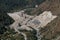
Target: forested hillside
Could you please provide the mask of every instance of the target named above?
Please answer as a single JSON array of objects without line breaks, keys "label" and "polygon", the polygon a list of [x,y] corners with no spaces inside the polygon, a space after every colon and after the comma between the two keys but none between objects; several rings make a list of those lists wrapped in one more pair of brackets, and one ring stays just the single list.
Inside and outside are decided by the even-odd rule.
[{"label": "forested hillside", "polygon": [[0,9],[2,13],[2,9],[4,11],[10,12],[9,11],[13,10],[12,11],[15,9],[20,9],[18,8],[22,9],[28,7],[33,7],[37,4],[38,5],[44,1],[45,0],[0,0]]},{"label": "forested hillside", "polygon": [[[41,35],[43,35],[42,40],[55,40],[60,37],[60,0],[0,0],[0,40],[3,39],[4,40],[8,40],[6,39],[11,40],[24,40],[24,37],[20,34],[16,34],[18,33],[14,32],[14,30],[9,28],[9,25],[13,23],[14,21],[12,18],[7,15],[7,13],[19,11],[23,9],[27,9],[26,13],[30,15],[34,15],[32,14],[37,15],[38,15],[44,11],[50,11],[54,14],[52,15],[57,15],[58,17],[50,23],[44,28],[41,28],[40,33],[41,31]],[[35,36],[36,32],[35,30],[33,31],[28,31],[24,30],[22,31],[28,35],[27,38],[28,36],[28,40],[37,40],[37,37]],[[37,9],[36,7],[35,9],[35,5],[38,5]]]},{"label": "forested hillside", "polygon": [[[14,32],[14,30],[12,30],[9,27],[10,24],[12,24],[14,21],[12,18],[8,16],[7,13],[16,12],[16,11],[19,11],[23,9],[26,9],[26,8],[35,8],[35,5],[40,5],[41,3],[44,2],[45,0],[0,0],[0,40],[4,39],[3,40],[7,40],[8,39],[9,40],[10,39],[10,40],[15,40],[15,39],[20,40],[21,39],[21,40],[24,40],[22,35],[18,36],[18,34]],[[27,32],[25,33],[30,34],[28,37],[29,37],[29,40],[37,40],[36,37],[34,36],[35,33],[34,32],[32,34],[30,34],[30,32],[27,31]],[[13,36],[14,34],[15,36]],[[31,35],[32,37],[30,37]],[[18,37],[16,38],[16,37]],[[31,38],[33,38],[31,39]],[[32,35],[33,35],[33,36]]]},{"label": "forested hillside", "polygon": [[[17,11],[18,10],[19,11],[26,8],[30,8],[28,7],[32,8],[37,4],[38,5],[44,1],[46,0],[0,0],[0,25],[1,25],[5,26],[3,25],[9,25],[14,22],[14,20],[10,18],[7,14],[7,13]],[[0,27],[1,27],[2,26],[0,26]],[[1,31],[1,30],[0,29],[0,31]]]}]

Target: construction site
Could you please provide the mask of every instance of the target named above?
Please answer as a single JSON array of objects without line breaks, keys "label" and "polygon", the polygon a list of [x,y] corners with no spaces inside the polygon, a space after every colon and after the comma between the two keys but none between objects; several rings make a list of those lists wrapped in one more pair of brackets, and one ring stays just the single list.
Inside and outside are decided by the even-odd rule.
[{"label": "construction site", "polygon": [[[7,28],[7,31],[3,33],[5,33],[0,35],[0,38],[1,40],[60,40],[60,0],[45,0],[41,2],[41,4],[38,4],[38,2],[35,2],[36,0],[34,2],[33,1],[29,1],[30,4],[29,4],[26,6],[27,8],[22,9],[21,10],[18,8],[19,10],[16,11],[16,10],[13,10],[13,12],[8,12],[6,13],[9,17],[15,21],[8,25],[7,27],[6,25],[4,27]],[[31,7],[31,4],[34,4],[33,7]],[[4,25],[3,22],[2,23],[0,22],[0,24],[3,24]],[[13,2],[14,2],[14,1]],[[31,3],[30,2],[31,2]],[[35,4],[34,3],[35,3]],[[16,4],[15,4],[16,5]],[[1,6],[2,7],[2,6]],[[2,10],[2,9],[1,10]],[[12,11],[12,10],[11,11]],[[5,11],[4,11],[5,12]],[[2,14],[2,13],[1,13]],[[6,17],[7,18],[7,17]],[[9,19],[10,20],[10,19]],[[8,21],[9,22],[9,21]],[[5,23],[6,24],[6,23]],[[7,23],[8,24],[8,23]],[[8,27],[9,27],[9,28]],[[4,30],[4,29],[3,29]],[[2,31],[1,32],[2,32]]]}]

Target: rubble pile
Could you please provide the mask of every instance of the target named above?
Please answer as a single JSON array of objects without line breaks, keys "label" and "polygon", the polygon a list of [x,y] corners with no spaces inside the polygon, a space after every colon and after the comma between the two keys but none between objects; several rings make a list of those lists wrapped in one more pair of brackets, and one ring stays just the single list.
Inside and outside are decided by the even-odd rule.
[{"label": "rubble pile", "polygon": [[[23,10],[19,12],[9,13],[8,14],[9,16],[15,20],[15,22],[9,26],[9,27],[13,29],[17,32],[23,34],[25,38],[25,40],[27,40],[27,37],[25,33],[24,35],[24,33],[19,31],[18,29],[23,30],[24,29],[29,31],[30,29],[32,31],[34,28],[37,32],[37,34],[36,35],[38,39],[36,40],[41,40],[42,35],[41,37],[39,30],[41,29],[39,28],[44,28],[44,26],[45,26],[57,17],[57,16],[52,15],[51,11],[45,11],[41,14],[37,16],[38,15],[33,16],[25,14],[24,11],[25,10]],[[20,26],[19,27],[19,25],[20,25]],[[32,28],[33,28],[33,29],[32,30]]]}]

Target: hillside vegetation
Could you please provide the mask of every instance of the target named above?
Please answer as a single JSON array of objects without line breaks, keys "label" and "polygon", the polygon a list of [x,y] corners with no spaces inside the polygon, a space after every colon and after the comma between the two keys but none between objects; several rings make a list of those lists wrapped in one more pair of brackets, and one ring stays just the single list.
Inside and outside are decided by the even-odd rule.
[{"label": "hillside vegetation", "polygon": [[[17,40],[15,39],[20,40],[24,40],[24,38],[21,34],[17,34],[17,33],[13,31],[15,30],[11,30],[8,26],[14,22],[14,20],[7,15],[8,14],[6,13],[19,11],[23,9],[28,9],[27,13],[26,11],[27,14],[30,13],[29,15],[34,15],[32,14],[37,15],[38,15],[44,11],[47,11],[45,10],[50,11],[54,14],[52,15],[57,15],[58,17],[50,23],[44,28],[41,28],[40,33],[41,31],[41,35],[43,35],[42,40],[56,40],[56,37],[57,39],[60,35],[60,0],[0,0],[0,39],[7,40],[7,39],[10,40],[8,39],[13,40]],[[28,31],[22,31],[25,32],[28,36],[29,34],[28,38],[30,38],[27,40],[37,40],[37,37],[34,35],[36,34],[34,30],[34,32]],[[38,5],[39,5],[36,9],[35,7],[36,3]],[[33,9],[29,10],[29,8],[35,8],[32,10]]]}]

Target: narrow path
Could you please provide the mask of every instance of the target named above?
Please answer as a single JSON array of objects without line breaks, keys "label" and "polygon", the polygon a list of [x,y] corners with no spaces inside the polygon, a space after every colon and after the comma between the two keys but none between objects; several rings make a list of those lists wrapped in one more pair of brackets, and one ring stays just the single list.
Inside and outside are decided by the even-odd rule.
[{"label": "narrow path", "polygon": [[38,29],[37,31],[37,35],[36,33],[37,39],[37,40],[41,40],[41,35]]},{"label": "narrow path", "polygon": [[21,32],[20,32],[24,37],[25,40],[27,40],[27,37],[25,33]]}]

